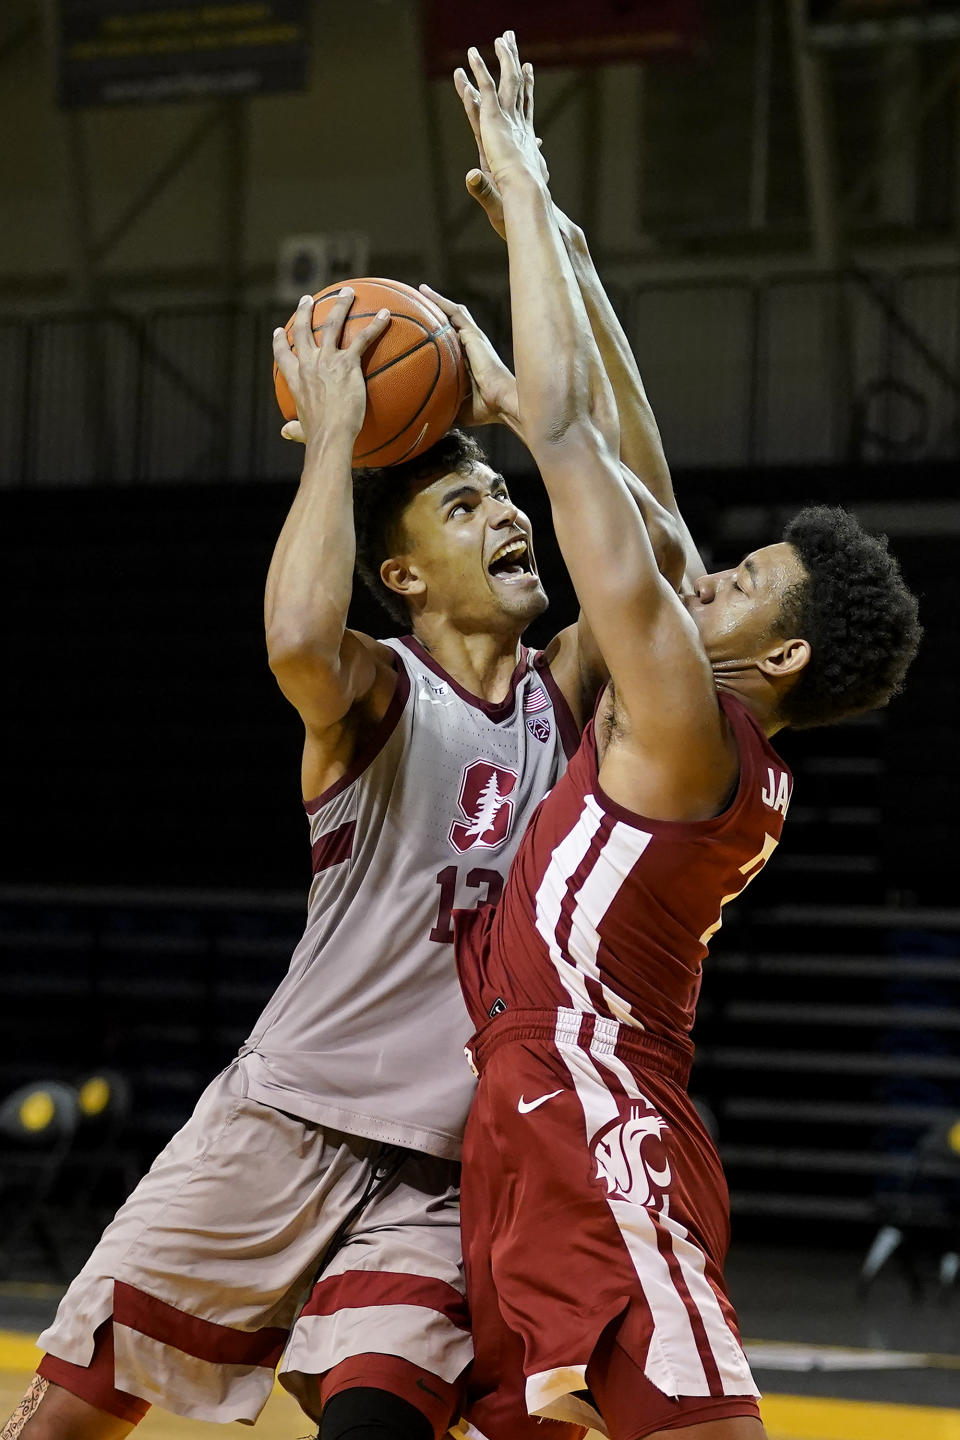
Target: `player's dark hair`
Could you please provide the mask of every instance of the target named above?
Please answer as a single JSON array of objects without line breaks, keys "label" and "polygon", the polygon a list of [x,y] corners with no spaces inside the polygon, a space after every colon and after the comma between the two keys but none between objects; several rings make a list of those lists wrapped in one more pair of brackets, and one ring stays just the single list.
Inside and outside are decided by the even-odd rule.
[{"label": "player's dark hair", "polygon": [[803,509],[787,524],[782,537],[796,550],[807,574],[786,593],[775,629],[780,636],[807,639],[811,648],[810,660],[780,705],[780,717],[792,728],[809,728],[884,706],[899,690],[921,639],[917,600],[904,583],[897,560],[889,553],[887,537],[869,535],[852,515],[838,507],[816,506]]},{"label": "player's dark hair", "polygon": [[381,563],[408,544],[403,525],[403,514],[416,489],[448,473],[465,472],[475,465],[486,463],[484,451],[473,437],[458,429],[454,429],[416,459],[388,467],[354,470],[353,476],[354,516],[356,543],[356,571],[366,588],[387,611],[395,622],[405,627],[409,626],[409,612],[406,602],[383,584],[380,574]]}]

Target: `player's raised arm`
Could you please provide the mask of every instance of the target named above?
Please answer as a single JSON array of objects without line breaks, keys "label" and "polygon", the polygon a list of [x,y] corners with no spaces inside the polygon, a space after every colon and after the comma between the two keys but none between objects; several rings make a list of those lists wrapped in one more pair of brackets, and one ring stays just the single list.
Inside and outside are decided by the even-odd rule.
[{"label": "player's raised arm", "polygon": [[736,760],[717,699],[712,673],[695,626],[673,588],[660,576],[644,523],[620,472],[617,410],[572,267],[554,219],[551,198],[541,175],[526,86],[512,33],[496,42],[502,75],[497,89],[476,49],[469,54],[479,93],[482,137],[493,176],[502,196],[509,256],[515,363],[521,424],[549,494],[557,538],[587,618],[613,678],[639,749],[650,760],[658,788],[650,814],[666,812],[662,818],[692,818],[715,812],[736,772]]},{"label": "player's raised arm", "polygon": [[[623,477],[646,516],[651,496],[675,521],[683,551],[683,565],[678,582],[688,588],[706,570],[678,506],[659,430],[632,348],[595,268],[584,232],[554,202],[554,213],[605,369],[613,389],[620,426],[620,455],[627,469]],[[480,132],[479,94],[461,67],[454,74],[455,85],[478,146],[478,166],[467,173],[467,190],[486,212],[492,227],[504,238],[502,197],[490,171]],[[547,168],[541,153],[541,170],[545,183],[550,182]],[[642,478],[643,487],[633,485],[633,474]],[[529,74],[528,84],[532,85],[532,67],[524,67]]]},{"label": "player's raised arm", "polygon": [[[523,442],[515,380],[465,305],[458,304],[423,283],[419,288],[444,311],[459,336],[466,357],[473,392],[459,420],[462,424],[502,423]],[[610,673],[582,610],[577,622],[561,631],[546,649],[550,669],[582,726],[592,713],[596,699]],[[643,518],[659,570],[676,589],[680,587],[684,573],[684,543],[679,522],[621,462],[621,474]]]},{"label": "player's raised arm", "polygon": [[306,448],[300,486],[275,547],[266,582],[264,617],[269,664],[282,690],[301,715],[307,732],[302,774],[305,799],[314,797],[329,781],[330,763],[349,763],[350,736],[344,734],[350,709],[366,698],[385,708],[394,681],[389,659],[374,641],[345,629],[352,591],[355,551],[351,457],[365,415],[366,391],[360,362],[364,352],[389,324],[389,312],[380,312],[343,350],[337,346],[354,294],[346,288],[332,307],[317,344],[312,333],[313,297],[306,296],[300,301],[293,326],[294,355],[282,328],[274,333],[274,357],[295,399]]}]

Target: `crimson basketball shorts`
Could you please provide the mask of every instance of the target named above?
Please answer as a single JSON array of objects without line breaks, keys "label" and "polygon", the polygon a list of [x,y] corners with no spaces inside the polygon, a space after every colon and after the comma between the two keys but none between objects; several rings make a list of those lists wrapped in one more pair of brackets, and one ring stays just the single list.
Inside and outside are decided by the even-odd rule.
[{"label": "crimson basketball shorts", "polygon": [[[278,1364],[281,1380],[315,1419],[319,1416],[323,1377],[342,1376],[357,1357],[380,1357],[381,1388],[399,1389],[385,1372],[398,1361],[424,1373],[423,1391],[436,1390],[441,1408],[473,1355],[463,1287],[457,1164],[327,1129],[250,1100],[241,1061],[232,1063],[204,1092],[191,1119],[172,1139],[115,1217],[62,1301],[55,1319],[37,1342],[48,1352],[40,1373],[113,1412],[135,1420],[148,1401],[187,1418],[254,1421],[269,1396]],[[99,1374],[88,1393],[80,1366]],[[105,1386],[100,1372],[105,1355],[113,1367]]]},{"label": "crimson basketball shorts", "polygon": [[730,1234],[728,1196],[718,1156],[685,1090],[689,1058],[679,1047],[595,1015],[563,1009],[553,1012],[507,1011],[482,1029],[470,1047],[481,1080],[468,1124],[463,1171],[463,1238],[475,1349],[468,1412],[474,1434],[497,1440],[562,1434],[557,1425],[542,1427],[531,1417],[547,1417],[573,1428],[590,1425],[619,1440],[732,1416],[759,1416],[756,1391],[721,1272]]}]

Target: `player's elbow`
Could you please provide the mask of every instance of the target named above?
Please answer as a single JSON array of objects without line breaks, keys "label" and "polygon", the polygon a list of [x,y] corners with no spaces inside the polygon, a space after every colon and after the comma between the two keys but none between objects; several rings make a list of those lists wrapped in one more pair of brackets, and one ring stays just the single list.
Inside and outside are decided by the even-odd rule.
[{"label": "player's elbow", "polygon": [[567,465],[583,465],[611,459],[617,454],[615,444],[611,447],[611,438],[590,413],[576,410],[548,418],[528,443],[542,470]]},{"label": "player's elbow", "polygon": [[337,661],[340,636],[336,638],[336,643],[326,644],[314,627],[303,627],[286,622],[268,627],[266,633],[266,642],[268,665],[275,678],[282,683],[282,678],[291,674],[312,670],[329,671]]},{"label": "player's elbow", "polygon": [[661,510],[647,528],[659,572],[672,588],[679,590],[684,576],[686,564],[686,552],[682,528],[678,520],[667,511]]}]

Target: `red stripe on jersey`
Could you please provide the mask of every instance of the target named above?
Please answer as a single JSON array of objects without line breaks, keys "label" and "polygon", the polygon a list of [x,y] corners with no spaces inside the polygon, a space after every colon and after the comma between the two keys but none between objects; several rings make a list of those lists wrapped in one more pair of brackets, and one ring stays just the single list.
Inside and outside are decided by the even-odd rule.
[{"label": "red stripe on jersey", "polygon": [[366,1271],[347,1271],[318,1282],[302,1312],[302,1316],[335,1314],[339,1310],[394,1305],[415,1305],[438,1312],[462,1330],[470,1331],[469,1314],[465,1297],[445,1282],[432,1278],[396,1272]]},{"label": "red stripe on jersey", "polygon": [[319,837],[312,846],[312,857],[313,873],[316,874],[345,860],[351,858],[356,826],[356,821],[350,821]]},{"label": "red stripe on jersey", "polygon": [[[577,905],[579,892],[596,865],[603,849],[616,823],[613,817],[604,815],[581,862],[572,876],[568,879],[555,934],[557,944],[565,961],[575,968],[580,969],[568,952],[574,913]],[[612,1012],[603,997],[602,986],[595,978],[584,975],[585,984],[589,998],[598,1014],[611,1018]]]},{"label": "red stripe on jersey", "polygon": [[666,1262],[676,1291],[683,1303],[688,1316],[699,1357],[702,1362],[711,1397],[722,1397],[725,1393],[723,1384],[700,1311],[689,1292],[680,1264],[673,1250],[670,1233],[659,1221],[655,1213],[650,1212],[656,1232],[658,1250]]},{"label": "red stripe on jersey", "polygon": [[397,673],[395,690],[383,717],[356,751],[350,764],[342,777],[313,799],[304,802],[304,807],[310,817],[315,814],[335,797],[350,787],[373,761],[384,747],[398,724],[410,693],[410,682],[408,673],[399,658],[395,657],[393,663]]},{"label": "red stripe on jersey", "polygon": [[540,651],[533,657],[532,665],[541,678],[553,705],[554,713],[566,758],[569,762],[579,749],[581,737],[579,728],[567,701],[550,668],[543,658],[544,652]]},{"label": "red stripe on jersey", "polygon": [[113,1321],[194,1357],[215,1364],[232,1364],[275,1369],[289,1332],[285,1327],[266,1327],[253,1331],[242,1331],[191,1315],[124,1282],[114,1281]]}]

